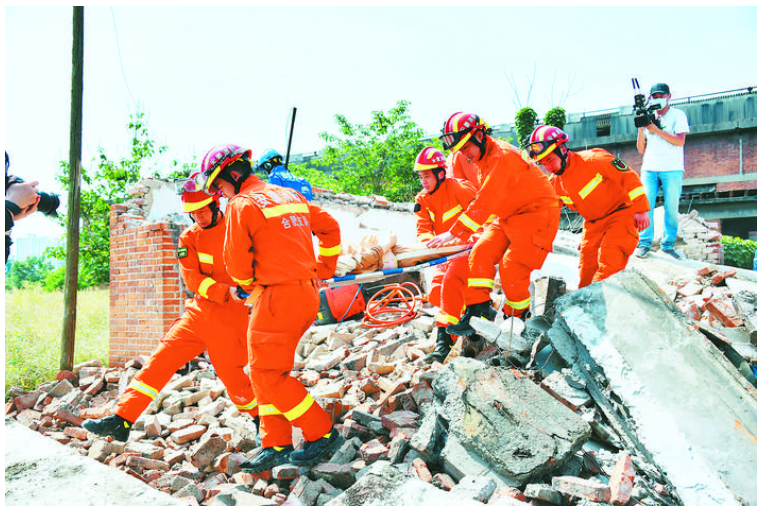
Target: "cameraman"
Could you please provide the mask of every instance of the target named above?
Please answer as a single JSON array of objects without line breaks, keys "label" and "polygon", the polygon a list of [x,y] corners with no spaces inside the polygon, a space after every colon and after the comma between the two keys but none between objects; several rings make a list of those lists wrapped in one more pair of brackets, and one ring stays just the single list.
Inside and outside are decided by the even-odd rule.
[{"label": "cameraman", "polygon": [[[660,127],[653,122],[647,126],[638,128],[637,149],[643,156],[641,171],[641,180],[650,204],[650,210],[654,210],[657,195],[661,186],[663,191],[665,216],[664,221],[664,232],[661,244],[661,250],[676,259],[682,259],[681,255],[673,249],[678,229],[678,210],[684,171],[684,145],[689,126],[686,115],[682,110],[671,107],[669,103],[671,95],[668,85],[664,83],[658,83],[650,89],[650,104],[658,103],[661,108],[653,112]],[[637,257],[646,258],[649,254],[654,236],[654,219],[650,219],[650,226],[641,232],[637,252]]]},{"label": "cameraman", "polygon": [[5,192],[5,262],[7,262],[12,241],[10,237],[11,231],[15,221],[19,220],[37,211],[37,209],[40,199],[37,188],[38,181],[26,182],[16,182],[15,176],[8,176],[9,162],[8,156],[6,151],[5,158],[6,181]]}]

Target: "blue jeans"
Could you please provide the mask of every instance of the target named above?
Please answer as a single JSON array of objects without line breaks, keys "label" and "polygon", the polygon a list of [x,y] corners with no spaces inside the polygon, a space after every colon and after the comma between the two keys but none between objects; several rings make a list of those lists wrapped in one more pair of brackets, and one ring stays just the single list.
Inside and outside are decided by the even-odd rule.
[{"label": "blue jeans", "polygon": [[650,248],[654,237],[654,211],[657,195],[661,186],[663,191],[665,213],[664,218],[664,231],[661,243],[661,247],[664,251],[673,249],[677,234],[678,226],[678,215],[679,201],[682,191],[683,171],[657,172],[642,170],[641,175],[641,181],[650,204],[650,226],[640,233],[639,246]]}]

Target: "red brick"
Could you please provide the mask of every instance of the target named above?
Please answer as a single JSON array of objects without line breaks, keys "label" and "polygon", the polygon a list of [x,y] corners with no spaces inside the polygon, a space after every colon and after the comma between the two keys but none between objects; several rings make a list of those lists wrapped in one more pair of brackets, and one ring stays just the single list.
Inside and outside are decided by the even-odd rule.
[{"label": "red brick", "polygon": [[188,427],[177,431],[173,433],[171,437],[176,443],[180,444],[197,439],[203,435],[201,434],[206,433],[207,427],[200,425],[192,425]]},{"label": "red brick", "polygon": [[66,427],[63,432],[64,435],[74,438],[82,440],[87,440],[89,432],[86,429],[78,427]]},{"label": "red brick", "polygon": [[635,470],[630,456],[622,454],[614,466],[609,483],[611,494],[610,501],[615,504],[625,504],[630,500],[635,476]]},{"label": "red brick", "polygon": [[736,328],[744,323],[736,316],[735,310],[730,302],[723,299],[719,299],[713,298],[704,304],[704,309],[710,312],[710,314],[716,318],[726,327]]},{"label": "red brick", "polygon": [[610,500],[611,494],[610,487],[598,481],[588,480],[572,476],[552,477],[552,486],[559,492],[597,502],[606,502]]},{"label": "red brick", "polygon": [[432,483],[432,476],[425,462],[421,458],[416,458],[412,463],[412,467],[415,473],[419,479],[427,483]]},{"label": "red brick", "polygon": [[710,283],[715,286],[724,284],[725,278],[732,277],[736,275],[736,271],[733,269],[726,269],[716,274],[710,279]]},{"label": "red brick", "polygon": [[454,480],[448,474],[444,473],[438,473],[432,476],[431,484],[443,490],[449,491],[455,484]]},{"label": "red brick", "polygon": [[389,450],[378,439],[374,439],[362,445],[359,450],[360,455],[366,464],[370,464],[378,460],[382,457],[387,455]]}]

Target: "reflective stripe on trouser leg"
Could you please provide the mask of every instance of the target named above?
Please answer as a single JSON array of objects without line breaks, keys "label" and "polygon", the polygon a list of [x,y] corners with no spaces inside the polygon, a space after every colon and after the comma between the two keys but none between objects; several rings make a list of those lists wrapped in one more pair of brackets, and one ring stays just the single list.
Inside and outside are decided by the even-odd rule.
[{"label": "reflective stripe on trouser leg", "polygon": [[208,354],[219,378],[225,386],[228,394],[232,401],[239,410],[248,413],[252,416],[258,416],[258,402],[253,391],[250,379],[244,369],[248,362],[247,336],[248,316],[249,309],[242,304],[227,303],[215,310],[216,321],[215,328],[208,329],[204,334],[207,338]]},{"label": "reflective stripe on trouser leg", "polygon": [[497,265],[501,260],[510,243],[510,242],[498,220],[486,225],[481,236],[474,246],[469,256],[469,269],[470,269],[465,298],[465,304],[468,306],[490,300],[490,294],[493,288]]},{"label": "reflective stripe on trouser leg", "polygon": [[518,311],[526,310],[530,304],[530,294],[529,290],[531,271],[541,268],[551,248],[559,226],[559,208],[551,207],[537,211],[511,217],[504,225],[504,230],[510,242],[503,259],[503,263],[500,274],[502,286],[508,306]]},{"label": "reflective stripe on trouser leg", "polygon": [[176,371],[190,360],[205,350],[205,345],[200,339],[181,332],[191,326],[192,319],[185,315],[176,321],[142,369],[136,373],[125,392],[119,399],[113,412],[125,419],[132,422],[136,421],[142,413],[171,378]]},{"label": "reflective stripe on trouser leg", "polygon": [[[579,262],[580,282],[579,288],[594,282],[602,280],[622,270],[626,267],[629,258],[633,253],[639,241],[639,236],[635,224],[633,212],[631,208],[611,214],[599,223],[590,224],[585,230],[581,250],[581,257]],[[585,256],[583,243],[590,243],[585,254],[594,253],[593,260]],[[594,273],[590,272],[591,262],[594,263]]]},{"label": "reflective stripe on trouser leg", "polygon": [[[468,258],[464,256],[452,260],[448,263],[447,268],[442,281],[441,292],[441,303],[440,307],[441,311],[437,319],[444,327],[447,324],[457,324],[464,311],[465,303],[465,297],[467,289],[469,273]],[[445,317],[444,322],[439,319],[441,316]]]},{"label": "reflective stripe on trouser leg", "polygon": [[248,330],[248,338],[250,361],[250,376],[257,399],[260,404],[261,436],[264,447],[289,445],[292,441],[292,425],[301,427],[305,441],[318,439],[328,432],[332,426],[329,416],[310,396],[304,386],[290,375],[294,362],[294,355],[298,341],[314,321],[318,310],[319,298],[317,290],[311,283],[303,284],[274,285],[266,288],[251,311]]}]

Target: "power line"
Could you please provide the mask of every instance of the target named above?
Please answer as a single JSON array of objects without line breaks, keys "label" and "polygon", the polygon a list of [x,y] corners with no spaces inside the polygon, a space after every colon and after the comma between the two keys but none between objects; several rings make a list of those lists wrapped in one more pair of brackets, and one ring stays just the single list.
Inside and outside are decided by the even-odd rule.
[{"label": "power line", "polygon": [[128,92],[130,97],[134,103],[136,109],[139,111],[139,106],[131,93],[125,73],[124,68],[122,57],[120,49],[120,44],[118,36],[116,22],[112,5],[110,8],[113,23],[118,55],[123,78]]}]

